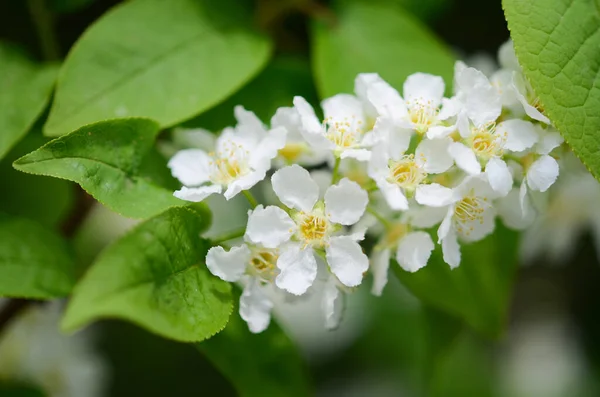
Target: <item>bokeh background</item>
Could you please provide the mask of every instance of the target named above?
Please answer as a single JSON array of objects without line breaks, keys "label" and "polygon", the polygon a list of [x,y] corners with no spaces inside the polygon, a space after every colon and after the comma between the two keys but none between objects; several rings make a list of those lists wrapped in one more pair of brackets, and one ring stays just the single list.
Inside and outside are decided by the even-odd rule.
[{"label": "bokeh background", "polygon": [[[317,396],[330,396],[555,397],[600,396],[600,321],[597,308],[600,303],[600,270],[594,237],[585,229],[571,245],[570,254],[559,258],[551,254],[522,259],[511,302],[506,332],[497,340],[489,340],[465,328],[456,335],[445,335],[444,324],[428,330],[429,309],[424,308],[393,277],[381,298],[371,297],[367,286],[350,298],[343,325],[334,332],[323,331],[317,303],[308,300],[301,308],[279,319],[298,345],[307,361]],[[117,321],[104,321],[90,328],[97,351],[107,364],[104,395],[117,397],[134,396],[154,396],[237,395],[228,381],[194,347],[159,338],[133,325]],[[278,0],[239,0],[255,10],[257,22],[278,40],[275,61],[237,97],[193,120],[190,124],[218,130],[232,121],[232,107],[237,100],[266,119],[276,107],[291,104],[290,91],[318,101],[307,56],[309,49],[306,16],[297,11],[272,19],[273,10],[278,7]],[[426,24],[461,57],[479,68],[493,68],[497,49],[509,37],[500,0],[372,0],[383,2],[394,2],[410,11]],[[114,0],[48,0],[53,15],[58,44],[55,53],[62,57],[90,23],[120,1]],[[38,60],[45,58],[27,1],[0,0],[0,40],[16,43]],[[74,238],[82,263],[90,262],[94,254],[133,224],[101,207],[95,207]],[[15,178],[24,178],[9,166],[13,160],[39,145],[40,138],[33,133],[0,163],[0,179],[5,190]],[[240,220],[236,215],[245,213],[244,204],[239,202],[238,213],[222,209],[222,203],[213,200],[217,223],[229,225]],[[451,338],[432,367],[427,339],[432,334]],[[267,93],[253,89],[272,79],[280,79],[292,69],[294,78],[285,82],[286,88]],[[20,197],[0,197],[0,205],[9,208],[17,200],[41,200],[32,192],[24,192]],[[40,177],[25,176],[33,183],[51,183]],[[38,216],[62,218],[62,213],[45,214],[42,207]],[[67,212],[71,195],[66,193],[61,199]],[[38,391],[21,389],[21,395],[37,395]],[[0,388],[0,396],[9,394]]]}]

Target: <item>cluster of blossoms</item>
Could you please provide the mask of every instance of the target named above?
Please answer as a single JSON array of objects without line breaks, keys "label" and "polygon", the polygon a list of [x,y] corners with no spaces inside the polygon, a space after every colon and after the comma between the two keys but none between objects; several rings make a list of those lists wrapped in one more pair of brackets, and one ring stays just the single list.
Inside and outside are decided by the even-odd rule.
[{"label": "cluster of blossoms", "polygon": [[[355,95],[340,94],[322,101],[323,120],[303,97],[294,97],[293,106],[278,109],[268,128],[252,113],[239,106],[235,108],[237,126],[225,129],[214,142],[214,151],[188,149],[180,151],[168,162],[173,174],[184,185],[174,196],[190,201],[201,201],[213,194],[223,194],[227,200],[243,192],[252,205],[241,245],[212,247],[205,261],[210,271],[219,278],[244,285],[238,310],[253,332],[262,332],[269,324],[274,294],[304,295],[316,287],[317,274],[326,274],[322,305],[327,327],[336,327],[343,308],[343,294],[360,285],[367,271],[373,274],[373,293],[379,295],[386,283],[391,257],[406,271],[414,273],[426,265],[437,242],[441,247],[444,261],[453,269],[461,263],[460,244],[478,241],[493,233],[498,215],[509,227],[524,228],[533,221],[536,211],[531,195],[546,191],[557,180],[559,169],[556,152],[563,149],[560,134],[554,129],[516,61],[511,42],[500,48],[500,70],[489,76],[458,61],[455,66],[454,95],[446,98],[443,78],[418,72],[406,78],[401,94],[375,73],[359,74],[355,81]],[[260,205],[248,190],[263,180],[269,181],[278,200]],[[368,232],[378,241],[367,256],[360,243]],[[316,178],[315,169],[322,175],[323,169],[330,170],[328,178]]]}]

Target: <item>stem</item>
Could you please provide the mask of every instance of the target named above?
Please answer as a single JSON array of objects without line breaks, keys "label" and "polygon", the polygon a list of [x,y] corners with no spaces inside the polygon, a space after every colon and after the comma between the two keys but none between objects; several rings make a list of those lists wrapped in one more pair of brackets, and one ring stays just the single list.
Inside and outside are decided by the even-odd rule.
[{"label": "stem", "polygon": [[212,239],[215,244],[219,245],[224,242],[235,239],[241,237],[245,234],[245,228],[240,228],[223,234]]},{"label": "stem", "polygon": [[258,206],[258,202],[251,192],[247,190],[243,190],[242,192],[248,201],[252,208],[256,208]]},{"label": "stem", "polygon": [[42,52],[43,58],[48,61],[55,61],[60,59],[60,51],[57,38],[54,29],[54,18],[51,12],[47,7],[45,0],[28,0],[27,3],[39,40]]},{"label": "stem", "polygon": [[366,210],[383,224],[386,229],[390,229],[391,225],[390,221],[387,219],[375,209],[371,206],[367,206]]},{"label": "stem", "polygon": [[339,171],[341,160],[341,158],[340,157],[336,157],[332,173],[332,178],[331,183],[332,185],[338,182],[339,178]]}]

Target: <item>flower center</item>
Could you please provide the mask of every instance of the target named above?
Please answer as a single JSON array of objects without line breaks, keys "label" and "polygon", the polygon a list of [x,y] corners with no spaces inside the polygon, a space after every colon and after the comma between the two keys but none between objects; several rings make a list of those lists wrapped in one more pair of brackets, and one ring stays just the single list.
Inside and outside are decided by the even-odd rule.
[{"label": "flower center", "polygon": [[353,115],[350,119],[346,118],[342,120],[334,120],[330,118],[325,119],[324,122],[326,125],[326,138],[336,145],[336,149],[348,149],[357,146],[364,131],[362,120],[358,120]]},{"label": "flower center", "polygon": [[427,173],[423,169],[415,160],[413,154],[403,156],[398,160],[391,160],[388,165],[389,170],[389,174],[387,179],[390,183],[394,183],[408,190],[413,190],[427,177]]},{"label": "flower center", "polygon": [[305,242],[305,246],[310,245],[325,246],[326,240],[332,229],[332,226],[321,209],[318,209],[310,213],[300,212],[296,220],[298,227],[297,238]]},{"label": "flower center", "polygon": [[250,273],[257,277],[262,281],[267,282],[272,282],[278,274],[278,269],[276,265],[278,257],[278,250],[273,250],[262,249],[255,252],[250,261]]},{"label": "flower center", "polygon": [[473,223],[476,222],[483,224],[484,220],[483,214],[490,205],[486,197],[482,197],[474,196],[472,192],[460,200],[456,205],[454,209],[454,215],[455,227],[458,233],[468,236],[474,229]]},{"label": "flower center", "polygon": [[394,223],[387,230],[382,239],[378,244],[378,248],[384,249],[389,248],[389,249],[393,248],[398,245],[399,240],[403,238],[410,230],[409,225],[402,223]]},{"label": "flower center", "polygon": [[411,121],[415,129],[420,135],[426,133],[430,127],[436,123],[439,112],[438,108],[432,105],[431,101],[415,100],[411,101],[407,101],[410,122]]},{"label": "flower center", "polygon": [[478,158],[486,161],[493,157],[502,155],[503,150],[503,146],[506,136],[496,133],[496,124],[493,122],[480,127],[472,127],[472,134],[470,140],[471,146]]},{"label": "flower center", "polygon": [[223,144],[223,150],[217,153],[212,153],[208,154],[213,158],[209,163],[210,167],[210,177],[212,182],[218,184],[227,185],[250,172],[250,168],[248,164],[248,158],[249,152],[240,145],[230,141]]},{"label": "flower center", "polygon": [[290,143],[286,144],[283,148],[278,151],[278,153],[287,163],[292,163],[298,159],[302,154],[308,150],[308,148],[306,144],[299,142],[297,143]]}]

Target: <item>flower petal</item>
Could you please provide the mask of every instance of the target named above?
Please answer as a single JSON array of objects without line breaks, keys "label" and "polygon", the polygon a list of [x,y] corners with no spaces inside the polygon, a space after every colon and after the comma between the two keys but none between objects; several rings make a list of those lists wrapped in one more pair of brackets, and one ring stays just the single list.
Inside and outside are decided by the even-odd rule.
[{"label": "flower petal", "polygon": [[528,214],[524,214],[520,201],[519,189],[515,188],[510,191],[507,196],[499,199],[495,204],[498,210],[498,214],[506,227],[513,229],[518,230],[523,230],[529,227],[535,219],[533,212],[529,210]]},{"label": "flower petal", "polygon": [[326,214],[332,222],[344,225],[351,225],[357,222],[361,218],[364,213],[369,200],[367,192],[362,189],[356,182],[351,181],[344,177],[339,183],[328,188],[324,197]]},{"label": "flower petal", "polygon": [[452,224],[452,219],[454,212],[453,205],[447,209],[447,213],[445,215],[437,231],[438,243],[440,243],[453,231]]},{"label": "flower petal", "polygon": [[225,281],[232,282],[238,281],[242,277],[251,258],[251,253],[249,249],[245,244],[237,247],[232,247],[229,251],[225,251],[221,246],[212,247],[208,252],[206,256],[206,265],[211,273]]},{"label": "flower petal", "polygon": [[264,125],[254,112],[247,110],[242,105],[237,105],[234,109],[234,114],[238,123],[235,128],[237,135],[251,142],[256,143],[263,139],[266,133],[266,129]]},{"label": "flower petal", "polygon": [[415,199],[419,204],[428,206],[433,207],[443,207],[448,205],[453,202],[453,193],[452,189],[448,188],[436,183],[424,185],[419,185],[416,190]]},{"label": "flower petal", "polygon": [[347,158],[353,158],[359,161],[369,161],[371,157],[371,153],[369,150],[363,149],[346,149],[346,150],[341,151],[340,158],[344,159]]},{"label": "flower petal", "polygon": [[248,190],[261,181],[265,178],[268,168],[261,168],[263,169],[258,169],[238,178],[230,183],[227,187],[227,189],[224,194],[225,198],[229,200],[241,192],[241,191]]},{"label": "flower petal", "polygon": [[259,333],[265,330],[268,326],[270,322],[270,313],[273,307],[273,303],[262,290],[262,288],[257,280],[252,277],[246,285],[240,298],[239,314],[242,319],[247,322],[249,329],[252,333]]},{"label": "flower petal", "polygon": [[545,129],[538,127],[539,136],[540,138],[535,148],[535,152],[539,154],[549,154],[552,150],[561,145],[565,141],[562,137],[559,132],[551,128]]},{"label": "flower petal", "polygon": [[434,248],[434,244],[429,234],[422,231],[408,233],[404,238],[400,239],[396,254],[396,258],[401,267],[406,271],[411,272],[415,272],[426,265]]},{"label": "flower petal", "polygon": [[441,104],[445,88],[444,80],[439,76],[423,73],[415,73],[409,76],[408,76],[403,86],[403,91],[404,99],[409,102],[417,101],[431,104],[432,107],[437,107]]},{"label": "flower petal", "polygon": [[459,99],[456,96],[451,98],[442,98],[442,107],[438,116],[438,120],[446,120],[450,118],[458,115],[461,109],[462,105]]},{"label": "flower petal", "polygon": [[417,147],[415,151],[415,157],[417,161],[423,164],[423,169],[428,173],[442,173],[448,170],[453,164],[453,159],[448,152],[449,146],[453,141],[449,138],[441,138],[439,139],[424,139]]},{"label": "flower petal", "polygon": [[530,188],[535,191],[545,192],[548,188],[554,184],[559,174],[559,166],[556,160],[552,157],[548,155],[543,155],[533,163],[532,163],[527,172],[527,182]]},{"label": "flower petal", "polygon": [[523,107],[527,115],[533,119],[542,122],[546,124],[551,124],[551,121],[542,113],[528,102],[525,96],[527,89],[528,83],[524,77],[521,73],[515,72],[513,75],[513,86],[515,90],[516,97]]},{"label": "flower petal", "polygon": [[409,204],[407,199],[402,190],[398,185],[390,183],[384,178],[377,178],[376,183],[381,192],[391,209],[403,211],[409,209]]},{"label": "flower petal", "polygon": [[331,330],[336,329],[341,321],[344,307],[343,303],[344,303],[342,294],[337,287],[334,277],[329,277],[324,286],[322,302],[322,307],[325,318],[325,325],[326,329]]},{"label": "flower petal", "polygon": [[293,100],[294,107],[297,111],[300,118],[300,122],[302,127],[302,131],[309,134],[319,135],[323,135],[323,128],[316,115],[313,108],[304,98],[299,96],[295,96]]},{"label": "flower petal", "polygon": [[396,122],[406,117],[408,113],[405,101],[396,90],[387,83],[382,81],[372,84],[368,90],[367,95],[369,101],[373,104],[379,115],[387,118]]},{"label": "flower petal", "polygon": [[282,251],[277,261],[277,267],[281,270],[275,281],[277,287],[281,288],[294,295],[303,295],[313,283],[317,274],[317,263],[314,254],[313,249],[309,247],[304,249],[298,244],[288,244]]},{"label": "flower petal", "polygon": [[271,160],[277,156],[279,150],[285,147],[287,131],[284,127],[276,127],[268,131],[266,135],[252,151],[250,154],[249,163],[250,166],[255,169],[260,168],[270,168]]},{"label": "flower petal", "polygon": [[260,244],[267,248],[276,248],[284,242],[290,239],[296,229],[296,223],[291,219],[287,213],[280,208],[275,206],[269,206],[264,209],[262,205],[258,205],[254,210],[249,212],[248,222],[245,234],[245,240],[256,244]]},{"label": "flower petal", "polygon": [[450,155],[454,160],[457,166],[464,171],[471,175],[478,175],[481,171],[481,167],[474,152],[469,148],[463,144],[458,142],[454,142],[450,144],[448,151]]},{"label": "flower petal", "polygon": [[210,165],[209,167],[210,158],[207,153],[199,149],[186,149],[178,152],[168,161],[168,166],[171,170],[172,175],[180,181],[184,186],[198,186],[210,180]]},{"label": "flower petal", "polygon": [[456,234],[453,229],[450,229],[448,233],[441,243],[442,247],[443,258],[446,263],[453,269],[459,266],[461,259],[461,255],[460,248]]},{"label": "flower petal", "polygon": [[326,255],[327,261],[332,272],[337,276],[341,283],[349,287],[358,286],[362,281],[363,273],[368,270],[369,262],[367,257],[362,250],[361,246],[349,236],[340,236],[338,237],[331,237],[329,246],[326,249]]},{"label": "flower petal", "polygon": [[501,196],[506,196],[513,186],[513,180],[512,175],[505,161],[497,157],[493,157],[488,162],[486,166],[485,172],[488,178],[489,183],[493,190]]},{"label": "flower petal", "polygon": [[516,152],[523,151],[530,148],[539,140],[533,124],[527,121],[518,119],[503,121],[497,125],[496,133],[505,135],[506,139],[503,148]]},{"label": "flower petal", "polygon": [[455,66],[455,76],[457,92],[463,97],[464,111],[477,127],[496,120],[500,116],[502,108],[501,98],[498,92],[491,84],[485,75],[481,72],[473,68],[467,67],[462,62],[458,61]]},{"label": "flower petal", "polygon": [[273,190],[283,204],[291,208],[307,212],[313,208],[319,197],[319,187],[316,182],[312,179],[308,171],[298,165],[293,165],[282,168],[274,173],[271,179]]},{"label": "flower petal", "polygon": [[371,259],[371,272],[373,276],[373,282],[372,286],[371,293],[376,296],[381,296],[383,288],[384,288],[388,281],[388,272],[390,260],[391,252],[389,249],[384,249],[379,251],[373,251]]},{"label": "flower petal", "polygon": [[174,196],[180,199],[193,202],[198,202],[202,201],[209,196],[216,193],[221,193],[222,189],[221,185],[207,185],[193,188],[183,187],[179,190],[174,192]]}]

